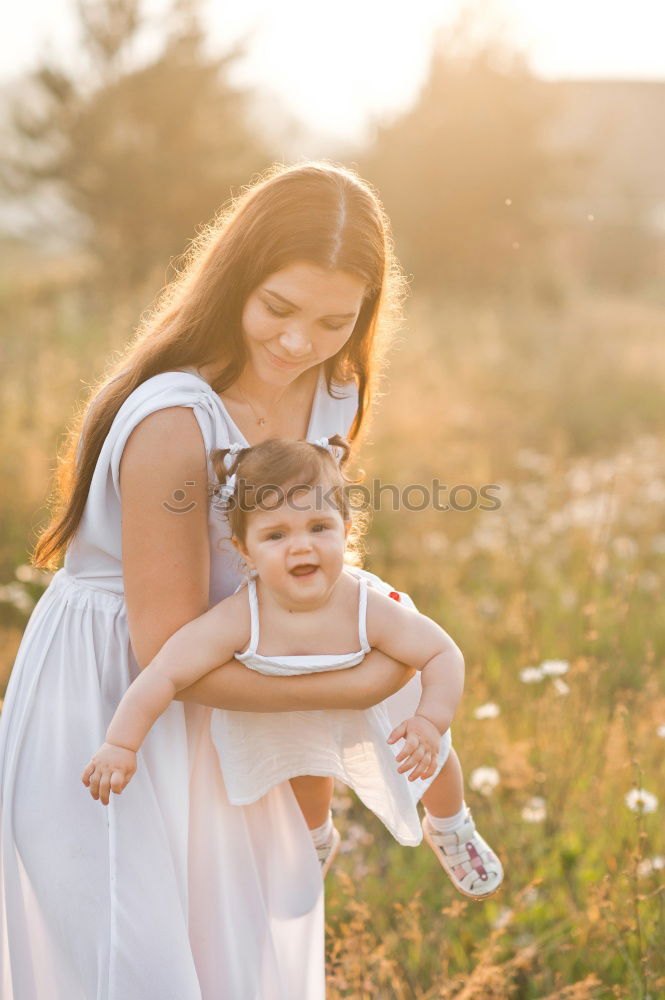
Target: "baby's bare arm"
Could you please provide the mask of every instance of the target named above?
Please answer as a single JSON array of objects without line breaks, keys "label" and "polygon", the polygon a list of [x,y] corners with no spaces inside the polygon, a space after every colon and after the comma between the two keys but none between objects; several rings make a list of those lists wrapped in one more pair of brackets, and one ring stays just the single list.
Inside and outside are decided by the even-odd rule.
[{"label": "baby's bare arm", "polygon": [[243,648],[249,636],[249,617],[246,594],[241,592],[219,603],[197,618],[187,623],[170,636],[149,664],[144,668],[125,693],[106,732],[106,742],[135,751],[139,749],[149,730],[178,693],[212,670],[232,659],[235,652]]},{"label": "baby's bare arm", "polygon": [[436,623],[426,616],[397,602],[376,590],[368,588],[367,625],[369,643],[386,654],[422,672],[422,696],[416,712],[431,721],[442,734],[449,728],[463,691],[464,673],[464,660],[460,649],[448,634]]}]

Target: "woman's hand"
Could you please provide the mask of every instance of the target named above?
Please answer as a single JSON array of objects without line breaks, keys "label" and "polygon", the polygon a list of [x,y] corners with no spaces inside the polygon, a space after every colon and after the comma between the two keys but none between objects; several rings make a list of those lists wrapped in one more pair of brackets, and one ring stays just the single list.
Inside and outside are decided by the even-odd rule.
[{"label": "woman's hand", "polygon": [[94,800],[100,799],[104,805],[108,805],[111,791],[119,795],[129,782],[136,771],[136,753],[129,749],[105,742],[93,756],[85,768],[82,775],[82,781],[85,786],[90,788],[90,792]]},{"label": "woman's hand", "polygon": [[419,777],[424,780],[432,776],[436,770],[438,754],[441,740],[441,734],[435,725],[427,719],[419,715],[415,715],[394,728],[387,741],[390,745],[404,738],[404,744],[396,758],[397,763],[402,762],[398,770],[399,774],[412,770],[407,780],[414,781]]}]

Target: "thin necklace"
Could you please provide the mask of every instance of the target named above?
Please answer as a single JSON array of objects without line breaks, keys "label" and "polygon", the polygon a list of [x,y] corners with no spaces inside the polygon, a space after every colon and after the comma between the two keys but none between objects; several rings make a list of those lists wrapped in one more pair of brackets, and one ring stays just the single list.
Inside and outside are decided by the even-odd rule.
[{"label": "thin necklace", "polygon": [[266,424],[269,416],[276,405],[280,402],[284,395],[287,389],[273,402],[266,412],[266,415],[259,415],[250,400],[240,386],[236,383],[235,387],[240,394],[242,398],[249,406],[255,417],[258,426],[262,426]]}]

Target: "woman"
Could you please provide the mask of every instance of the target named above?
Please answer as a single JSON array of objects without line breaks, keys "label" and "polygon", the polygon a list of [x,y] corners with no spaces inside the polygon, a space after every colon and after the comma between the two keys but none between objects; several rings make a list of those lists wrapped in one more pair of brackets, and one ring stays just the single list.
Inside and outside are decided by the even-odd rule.
[{"label": "woman", "polygon": [[[226,210],[194,245],[182,275],[169,286],[114,369],[96,387],[59,472],[59,511],[36,545],[33,564],[54,569],[66,557],[28,622],[8,687],[0,728],[2,823],[0,847],[2,996],[7,1000],[316,1000],[324,996],[322,879],[307,830],[288,783],[246,808],[229,805],[209,730],[212,710],[285,710],[368,706],[398,691],[411,676],[403,666],[374,651],[351,674],[343,697],[330,674],[270,679],[235,663],[220,666],[183,693],[162,716],[143,746],[143,767],[124,795],[104,806],[80,784],[81,767],[101,740],[122,693],[172,633],[234,590],[241,580],[226,526],[211,502],[210,449],[277,436],[311,439],[340,432],[357,441],[368,411],[384,344],[399,314],[405,283],[392,251],[387,222],[374,192],[351,171],[318,161],[289,168],[274,166]],[[416,678],[399,697],[417,698]]]}]

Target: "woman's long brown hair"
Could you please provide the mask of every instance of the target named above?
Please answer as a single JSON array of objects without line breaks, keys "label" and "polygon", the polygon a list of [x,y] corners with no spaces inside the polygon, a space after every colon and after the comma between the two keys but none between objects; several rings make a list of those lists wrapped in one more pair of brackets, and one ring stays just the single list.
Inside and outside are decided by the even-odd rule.
[{"label": "woman's long brown hair", "polygon": [[188,248],[178,277],[164,288],[119,359],[98,381],[71,427],[56,474],[50,523],[38,538],[31,560],[34,566],[55,570],[76,532],[84,510],[96,462],[115,417],[127,397],[147,379],[166,371],[226,360],[226,365],[211,386],[220,394],[239,377],[247,360],[240,321],[247,297],[266,277],[299,260],[327,269],[349,272],[366,281],[367,289],[354,330],[345,345],[324,364],[328,393],[334,398],[333,383],[357,382],[359,406],[349,437],[352,443],[358,437],[384,364],[386,347],[401,319],[408,283],[395,256],[389,222],[375,190],[352,170],[322,159],[291,166],[273,164],[238,196],[230,200]]}]

